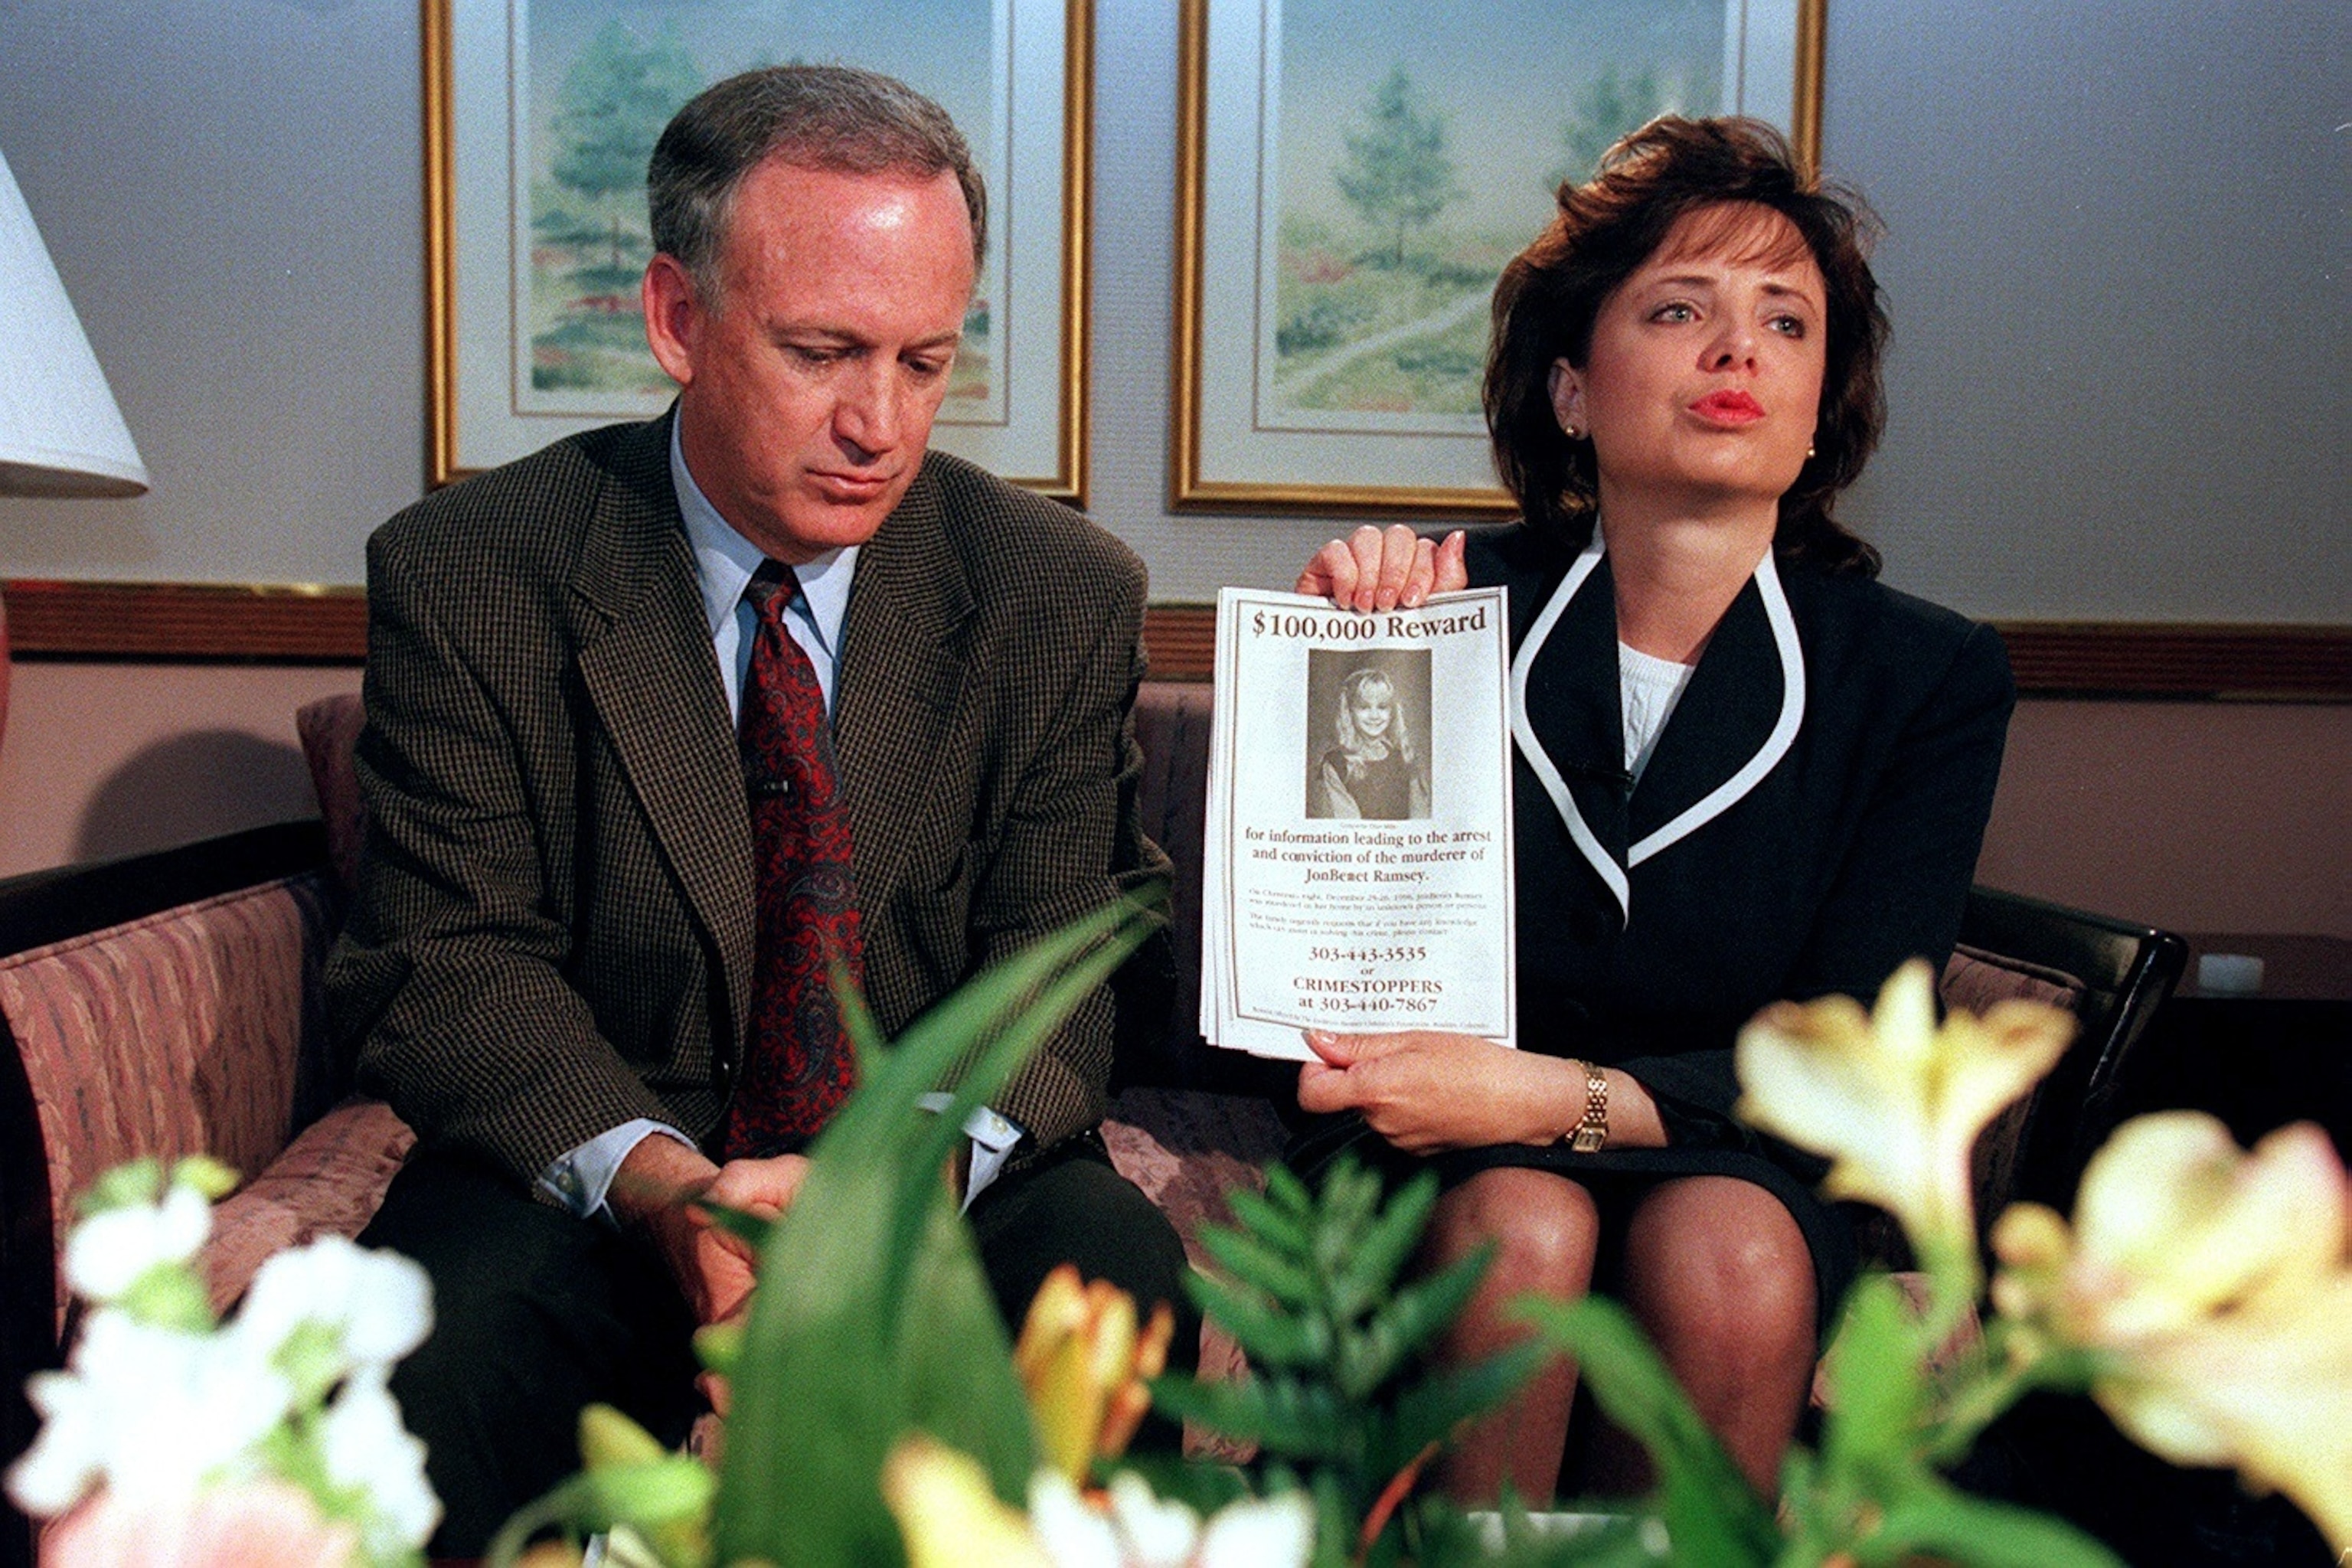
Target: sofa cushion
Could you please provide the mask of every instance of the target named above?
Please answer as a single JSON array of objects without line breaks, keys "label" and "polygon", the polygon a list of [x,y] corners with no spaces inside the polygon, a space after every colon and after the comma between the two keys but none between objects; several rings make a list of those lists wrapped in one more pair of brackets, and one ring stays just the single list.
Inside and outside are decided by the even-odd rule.
[{"label": "sofa cushion", "polygon": [[241,1297],[262,1261],[281,1249],[302,1246],[322,1236],[356,1237],[373,1217],[415,1140],[413,1132],[383,1101],[353,1097],[306,1128],[256,1177],[215,1207],[212,1234],[203,1258],[214,1310],[222,1312]]},{"label": "sofa cushion", "polygon": [[347,902],[356,889],[358,862],[364,836],[364,814],[357,784],[354,756],[356,742],[365,720],[362,703],[358,693],[338,693],[301,706],[296,716],[297,731],[309,765],[327,836],[330,861],[340,895]]}]

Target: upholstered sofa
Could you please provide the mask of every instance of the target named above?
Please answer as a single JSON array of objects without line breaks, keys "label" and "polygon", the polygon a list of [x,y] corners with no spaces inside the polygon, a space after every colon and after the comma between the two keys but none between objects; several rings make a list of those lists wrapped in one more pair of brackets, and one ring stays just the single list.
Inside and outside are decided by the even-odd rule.
[{"label": "upholstered sofa", "polygon": [[[0,1440],[13,1457],[34,1431],[21,1392],[25,1373],[57,1361],[69,1324],[56,1263],[78,1194],[102,1170],[132,1157],[209,1151],[251,1176],[219,1209],[206,1262],[215,1301],[233,1301],[267,1255],[324,1233],[353,1234],[366,1223],[413,1138],[383,1104],[349,1097],[350,1069],[325,1047],[320,977],[356,867],[362,822],[350,759],[361,716],[354,696],[314,702],[299,716],[321,806],[321,820],[277,825],[114,865],[40,873],[0,884],[0,1014],[14,1047],[0,1058]],[[1170,1212],[1185,1233],[1225,1215],[1223,1193],[1258,1181],[1282,1140],[1275,1107],[1288,1070],[1205,1048],[1194,1026],[1201,968],[1198,916],[1210,704],[1207,686],[1151,682],[1139,705],[1146,826],[1177,864],[1173,898],[1181,984],[1164,1035],[1124,1063],[1107,1137],[1117,1163]],[[1979,1180],[1989,1192],[2058,1195],[2097,1136],[2129,1043],[2179,971],[2178,938],[1979,890],[1963,947],[1943,978],[1948,1002],[1979,1008],[2000,995],[2030,994],[2074,1009],[2086,1022],[2082,1041],[2035,1101],[2014,1111],[1979,1149]],[[1204,1366],[1229,1370],[1237,1360],[1228,1342],[1203,1343]],[[20,1529],[0,1532],[0,1566],[26,1551]]]}]

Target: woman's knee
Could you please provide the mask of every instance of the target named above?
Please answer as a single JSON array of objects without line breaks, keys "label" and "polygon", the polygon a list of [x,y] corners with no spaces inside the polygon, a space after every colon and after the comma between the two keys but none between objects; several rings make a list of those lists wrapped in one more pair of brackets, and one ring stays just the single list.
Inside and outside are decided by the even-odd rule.
[{"label": "woman's knee", "polygon": [[1662,1341],[1689,1346],[1712,1343],[1726,1357],[1751,1357],[1766,1363],[1811,1356],[1816,1335],[1814,1279],[1809,1249],[1792,1216],[1771,1194],[1750,1184],[1727,1177],[1697,1177],[1664,1187],[1637,1211],[1627,1236],[1626,1289],[1637,1312]]},{"label": "woman's knee", "polygon": [[1488,1243],[1496,1248],[1486,1279],[1486,1289],[1531,1290],[1552,1296],[1579,1295],[1589,1286],[1597,1249],[1600,1219],[1591,1194],[1581,1184],[1546,1171],[1499,1168],[1478,1173],[1445,1193],[1438,1202],[1425,1250],[1433,1266],[1443,1267]]}]

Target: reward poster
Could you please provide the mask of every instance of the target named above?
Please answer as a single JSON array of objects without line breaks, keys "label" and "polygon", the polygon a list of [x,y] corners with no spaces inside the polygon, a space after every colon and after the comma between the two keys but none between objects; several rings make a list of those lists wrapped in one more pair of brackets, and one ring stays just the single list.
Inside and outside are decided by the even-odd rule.
[{"label": "reward poster", "polygon": [[1202,1033],[1213,1043],[1269,1056],[1311,1060],[1299,1031],[1310,1027],[1351,1033],[1432,1027],[1516,1044],[1507,609],[1500,588],[1445,595],[1417,610],[1360,615],[1297,595],[1229,589],[1221,595],[1205,856]]}]

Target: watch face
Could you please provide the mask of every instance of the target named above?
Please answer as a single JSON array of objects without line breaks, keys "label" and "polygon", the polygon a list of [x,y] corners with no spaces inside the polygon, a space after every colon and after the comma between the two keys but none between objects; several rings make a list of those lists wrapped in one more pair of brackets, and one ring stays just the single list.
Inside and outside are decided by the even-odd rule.
[{"label": "watch face", "polygon": [[1573,1135],[1570,1146],[1574,1152],[1597,1152],[1601,1149],[1605,1139],[1605,1129],[1580,1125]]}]

